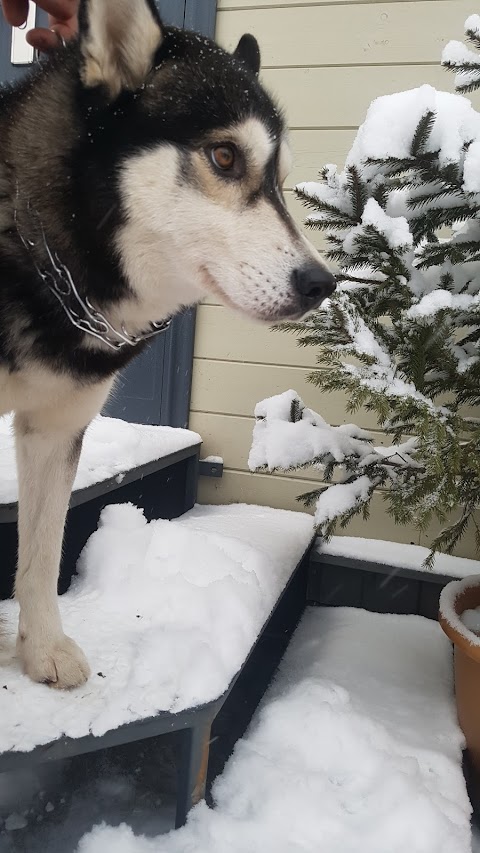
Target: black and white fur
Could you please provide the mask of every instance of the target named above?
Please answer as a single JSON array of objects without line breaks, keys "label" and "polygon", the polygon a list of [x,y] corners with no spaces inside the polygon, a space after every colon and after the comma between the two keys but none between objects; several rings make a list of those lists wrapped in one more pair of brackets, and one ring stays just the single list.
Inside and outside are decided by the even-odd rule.
[{"label": "black and white fur", "polygon": [[[333,278],[288,215],[280,188],[289,168],[289,152],[282,117],[258,81],[259,51],[252,36],[244,36],[232,56],[204,37],[163,26],[151,0],[83,0],[79,40],[56,53],[21,84],[0,91],[0,414],[14,411],[19,487],[19,557],[16,585],[20,614],[17,650],[26,674],[35,680],[68,689],[86,681],[90,670],[81,649],[63,633],[57,599],[57,581],[66,512],[86,427],[103,406],[117,372],[143,345],[115,350],[75,327],[47,283],[55,273],[51,257],[66,268],[80,295],[106,316],[113,327],[135,335],[209,293],[246,315],[267,322],[300,317],[333,291]],[[236,161],[229,173],[220,170],[211,153],[226,145]]]}]

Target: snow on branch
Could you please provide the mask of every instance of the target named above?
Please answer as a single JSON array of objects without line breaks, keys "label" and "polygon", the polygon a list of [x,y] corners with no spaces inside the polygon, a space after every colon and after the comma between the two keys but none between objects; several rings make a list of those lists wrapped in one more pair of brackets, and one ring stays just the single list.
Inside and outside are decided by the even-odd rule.
[{"label": "snow on branch", "polygon": [[[415,460],[416,446],[415,439],[409,439],[401,444],[385,448],[373,446],[369,433],[352,424],[335,427],[329,426],[321,416],[307,407],[295,391],[291,390],[259,402],[254,410],[256,420],[249,460],[250,471],[285,471],[312,466],[327,473],[325,479],[329,478],[335,467],[344,482],[331,485],[318,494],[315,518],[317,525],[322,526],[340,514],[350,513],[368,500],[373,489],[389,480],[394,482],[398,471],[422,471],[422,466]],[[352,478],[351,473],[355,468],[358,474]]]},{"label": "snow on branch", "polygon": [[374,488],[374,482],[367,476],[363,475],[348,483],[332,485],[321,493],[318,499],[315,514],[315,522],[318,527],[321,527],[337,518],[350,513],[361,505],[367,502]]},{"label": "snow on branch", "polygon": [[[480,84],[480,71],[477,53],[468,48],[461,42],[452,39],[445,47],[442,56],[442,64],[449,69],[455,71],[455,84],[458,91],[465,93],[475,90]],[[480,15],[471,15],[465,22],[464,28],[467,37],[476,47],[480,47]]]},{"label": "snow on branch", "polygon": [[352,425],[333,427],[329,426],[320,415],[307,408],[295,391],[290,390],[257,403],[255,410],[255,423],[252,446],[248,462],[250,470],[286,471],[307,465],[318,464],[325,464],[329,462],[343,463],[348,458],[361,459],[372,453],[372,446],[368,433]]}]

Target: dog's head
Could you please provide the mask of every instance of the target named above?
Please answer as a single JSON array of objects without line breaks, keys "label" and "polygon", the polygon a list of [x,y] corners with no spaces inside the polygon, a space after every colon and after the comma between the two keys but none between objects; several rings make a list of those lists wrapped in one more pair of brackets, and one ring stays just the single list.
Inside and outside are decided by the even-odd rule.
[{"label": "dog's head", "polygon": [[[297,227],[286,209],[281,187],[290,167],[290,153],[282,116],[259,82],[260,54],[255,38],[244,35],[233,55],[222,50],[209,39],[162,25],[152,0],[84,0],[80,40],[82,93],[89,117],[88,146],[93,161],[98,155],[100,137],[104,166],[116,186],[122,216],[112,237],[122,270],[132,288],[154,307],[155,300],[173,310],[210,294],[251,317],[268,322],[301,317],[334,291],[334,278]],[[94,165],[101,172],[101,161]]]}]

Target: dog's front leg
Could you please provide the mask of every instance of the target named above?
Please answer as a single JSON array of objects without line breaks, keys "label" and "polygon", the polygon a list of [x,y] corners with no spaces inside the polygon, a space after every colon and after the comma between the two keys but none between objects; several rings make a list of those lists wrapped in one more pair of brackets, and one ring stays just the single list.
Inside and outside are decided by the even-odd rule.
[{"label": "dog's front leg", "polygon": [[66,400],[60,411],[16,415],[15,428],[19,490],[19,513],[18,517],[19,553],[15,590],[20,607],[20,614],[17,650],[25,672],[35,681],[48,683],[59,688],[73,688],[85,682],[89,675],[89,666],[83,653],[74,641],[64,634],[58,605],[57,586],[64,526],[71,491],[76,472],[86,425],[101,407],[107,392],[100,393],[89,393],[87,400]]},{"label": "dog's front leg", "polygon": [[19,549],[15,591],[20,607],[20,614],[17,650],[25,672],[35,681],[49,683],[60,688],[72,688],[86,681],[89,675],[88,663],[77,644],[63,633],[57,597],[57,584],[65,519],[82,443],[83,430],[75,435],[39,432],[31,429],[23,418],[16,416],[17,465],[19,486],[19,510],[18,519]]}]

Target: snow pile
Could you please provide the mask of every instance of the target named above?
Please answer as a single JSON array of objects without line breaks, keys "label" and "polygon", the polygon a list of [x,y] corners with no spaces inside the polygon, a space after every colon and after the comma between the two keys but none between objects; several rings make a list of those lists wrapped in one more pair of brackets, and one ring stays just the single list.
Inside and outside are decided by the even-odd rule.
[{"label": "snow pile", "polygon": [[[74,490],[84,489],[94,484],[123,474],[133,468],[164,457],[179,450],[201,443],[201,437],[196,433],[188,430],[162,426],[154,426],[128,423],[122,420],[99,416],[92,421],[85,434]],[[13,430],[13,420],[11,416],[0,417],[0,503],[12,503],[18,501],[18,493]]]},{"label": "snow pile", "polygon": [[[436,90],[429,84],[414,89],[377,98],[370,104],[365,121],[359,131],[346,161],[348,165],[364,162],[370,158],[378,159],[391,157],[408,158],[413,137],[420,120],[429,110],[435,114],[435,122],[425,150],[433,152],[439,151],[439,159],[442,166],[462,160],[465,145],[469,144],[480,135],[480,115],[476,112],[468,99],[460,95]],[[474,191],[471,186],[465,186],[466,191]],[[464,162],[468,163],[468,151]]]},{"label": "snow pile", "polygon": [[[80,577],[60,602],[65,632],[76,639],[88,657],[93,673],[87,685],[73,692],[58,692],[32,682],[22,674],[14,658],[0,669],[0,752],[11,750],[26,751],[65,735],[77,738],[90,733],[100,735],[123,724],[154,715],[160,711],[176,712],[216,699],[224,692],[242,664],[313,535],[312,518],[305,514],[250,506],[198,507],[175,521],[146,522],[141,510],[126,504],[105,507],[97,530],[87,544],[79,563]],[[0,616],[7,628],[13,650],[18,615],[16,602],[1,603]]]},{"label": "snow pile", "polygon": [[[319,554],[337,557],[343,557],[383,564],[397,568],[424,571],[424,564],[430,553],[429,549],[421,546],[408,544],[401,544],[389,541],[368,539],[360,537],[342,536],[334,536],[327,542],[319,540],[317,548]],[[461,578],[478,574],[480,570],[480,561],[437,553],[432,566],[428,571],[433,573]]]},{"label": "snow pile", "polygon": [[[339,463],[351,456],[363,456],[367,454],[366,445],[369,435],[350,425],[330,427],[321,416],[305,406],[303,402],[293,389],[262,401],[257,404],[254,412],[256,421],[253,436],[253,442],[248,462],[251,471],[263,468],[270,470],[296,468],[312,461],[325,462],[328,457],[332,457]],[[292,422],[292,405],[298,406],[298,420]]]},{"label": "snow pile", "polygon": [[188,853],[319,853],[403,853],[407,850],[413,853],[470,853],[470,807],[461,768],[462,735],[457,724],[454,704],[449,643],[436,624],[415,616],[388,616],[355,610],[314,608],[307,611],[270,690],[246,737],[239,742],[224,772],[214,785],[214,810],[201,803],[192,813],[186,828],[155,839],[134,836],[129,828],[98,827],[81,841],[78,853]]}]

